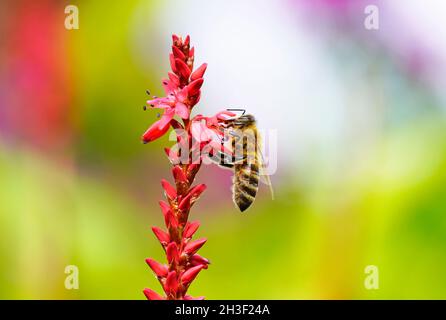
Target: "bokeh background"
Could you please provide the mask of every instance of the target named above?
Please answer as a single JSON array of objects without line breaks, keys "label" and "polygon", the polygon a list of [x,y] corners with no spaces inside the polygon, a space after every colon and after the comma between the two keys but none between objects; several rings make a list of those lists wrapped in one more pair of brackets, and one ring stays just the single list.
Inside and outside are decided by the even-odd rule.
[{"label": "bokeh background", "polygon": [[[119,1],[4,1],[0,3],[0,299],[143,299],[142,288],[147,287],[162,291],[143,259],[150,256],[164,261],[161,248],[149,230],[152,225],[162,226],[162,216],[156,203],[162,196],[159,179],[171,176],[162,147],[170,145],[167,137],[148,145],[140,144],[140,135],[156,118],[156,112],[143,112],[147,88],[157,95],[162,95],[160,79],[167,73],[171,34],[190,35],[196,48],[196,64],[208,62],[202,99],[196,111],[207,115],[228,107],[242,107],[258,117],[260,128],[278,130],[278,170],[272,177],[276,196],[274,202],[264,186],[249,213],[240,215],[231,202],[230,188],[231,172],[208,166],[198,176],[209,187],[191,215],[202,222],[198,235],[209,238],[201,253],[213,261],[209,269],[202,272],[189,290],[192,295],[204,295],[209,299],[433,299],[446,298],[446,47],[445,5],[443,0],[417,1],[331,0]],[[365,7],[371,4],[379,7],[379,31],[364,28]],[[71,4],[79,7],[79,30],[66,30],[64,7]],[[364,286],[366,265],[379,267],[379,290],[367,290]],[[79,290],[65,290],[66,265],[79,266]]]}]

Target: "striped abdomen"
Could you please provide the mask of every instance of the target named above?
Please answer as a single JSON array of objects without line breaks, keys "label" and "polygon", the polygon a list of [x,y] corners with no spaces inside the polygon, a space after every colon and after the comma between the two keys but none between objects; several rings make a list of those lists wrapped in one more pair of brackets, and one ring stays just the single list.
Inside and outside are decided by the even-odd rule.
[{"label": "striped abdomen", "polygon": [[242,212],[246,210],[253,202],[256,196],[258,190],[259,176],[259,164],[255,156],[255,160],[250,163],[235,164],[234,168],[233,187],[233,200],[236,205],[240,210]]}]

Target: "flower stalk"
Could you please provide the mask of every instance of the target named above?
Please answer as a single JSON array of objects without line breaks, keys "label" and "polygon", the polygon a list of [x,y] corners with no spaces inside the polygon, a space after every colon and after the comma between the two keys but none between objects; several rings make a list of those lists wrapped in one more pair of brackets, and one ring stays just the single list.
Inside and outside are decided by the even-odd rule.
[{"label": "flower stalk", "polygon": [[150,289],[144,289],[145,296],[150,300],[185,300],[204,299],[204,297],[194,298],[187,294],[188,288],[201,271],[208,268],[209,260],[196,253],[206,242],[206,238],[192,239],[200,225],[198,221],[189,221],[190,210],[207,187],[203,184],[194,184],[195,178],[201,167],[203,155],[212,156],[222,152],[229,152],[221,143],[223,137],[222,126],[225,119],[235,115],[225,110],[212,117],[204,117],[200,115],[191,118],[191,112],[193,108],[200,100],[203,77],[208,65],[204,64],[194,70],[194,48],[190,46],[190,36],[183,39],[173,34],[172,51],[169,56],[171,70],[168,74],[168,78],[161,80],[166,95],[160,98],[156,97],[146,102],[148,107],[163,109],[164,113],[142,136],[142,142],[148,143],[162,136],[171,128],[175,130],[177,137],[177,145],[173,148],[166,148],[165,151],[172,165],[173,184],[164,179],[160,182],[164,191],[165,201],[158,202],[164,217],[165,230],[157,227],[151,228],[166,254],[167,263],[163,264],[149,258],[145,260],[155,274],[163,289],[165,295],[161,295]]}]

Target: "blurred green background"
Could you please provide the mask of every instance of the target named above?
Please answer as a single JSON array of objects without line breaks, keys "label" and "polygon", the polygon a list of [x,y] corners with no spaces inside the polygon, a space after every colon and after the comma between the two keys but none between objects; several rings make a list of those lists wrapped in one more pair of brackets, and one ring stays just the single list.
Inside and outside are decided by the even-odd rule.
[{"label": "blurred green background", "polygon": [[[446,299],[446,141],[445,92],[446,48],[442,1],[423,2],[330,0],[231,1],[22,1],[1,1],[0,7],[0,299],[143,299],[142,288],[149,287],[161,292],[160,286],[143,260],[150,256],[164,262],[163,251],[150,231],[151,225],[162,226],[163,220],[156,201],[162,197],[160,178],[170,178],[169,165],[161,148],[171,144],[166,137],[147,145],[140,144],[140,136],[156,118],[156,112],[142,112],[148,87],[156,95],[163,95],[160,79],[167,74],[171,34],[190,35],[196,50],[196,63],[209,62],[198,113],[209,114],[228,107],[243,107],[258,117],[261,128],[277,130],[277,172],[272,176],[276,197],[273,201],[264,186],[249,213],[241,215],[232,204],[230,192],[231,173],[209,166],[202,169],[198,179],[208,184],[208,189],[192,211],[192,218],[202,221],[198,236],[209,238],[201,253],[213,262],[190,287],[190,294],[215,299]],[[379,30],[366,30],[364,8],[371,3],[379,7]],[[79,30],[66,30],[64,7],[70,4],[79,6]],[[67,290],[64,286],[66,265],[79,266],[79,290]],[[365,289],[365,267],[373,264],[379,269],[379,290]]]}]

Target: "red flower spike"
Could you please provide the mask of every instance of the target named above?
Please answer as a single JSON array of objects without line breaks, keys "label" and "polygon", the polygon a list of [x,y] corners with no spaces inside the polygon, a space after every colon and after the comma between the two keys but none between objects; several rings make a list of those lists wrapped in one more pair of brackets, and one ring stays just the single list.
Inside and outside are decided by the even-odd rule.
[{"label": "red flower spike", "polygon": [[152,227],[152,230],[155,235],[159,241],[163,246],[167,245],[167,244],[170,240],[170,238],[168,234],[160,229],[161,228],[156,227]]},{"label": "red flower spike", "polygon": [[187,223],[183,231],[183,237],[186,238],[191,238],[195,232],[196,232],[200,225],[201,224],[197,221],[195,221],[193,222]]},{"label": "red flower spike", "polygon": [[148,258],[147,257],[146,262],[153,271],[158,277],[166,277],[168,272],[168,267],[152,259]]},{"label": "red flower spike", "polygon": [[192,73],[190,77],[192,81],[196,80],[200,78],[203,78],[203,76],[206,70],[208,64],[204,63]]},{"label": "red flower spike", "polygon": [[203,239],[200,239],[193,241],[190,242],[185,246],[184,251],[187,255],[191,255],[195,253],[204,245],[207,240],[206,238],[201,238]]},{"label": "red flower spike", "polygon": [[179,255],[178,248],[175,242],[172,242],[167,246],[166,251],[167,259],[170,264],[175,263],[173,264],[177,264],[179,260]]},{"label": "red flower spike", "polygon": [[[191,187],[201,166],[201,161],[207,154],[216,156],[220,152],[232,156],[231,150],[222,145],[223,131],[227,126],[226,120],[238,116],[228,111],[222,111],[211,117],[206,117],[201,115],[191,118],[192,109],[200,101],[202,86],[204,82],[203,77],[207,68],[207,63],[203,64],[194,71],[195,49],[191,46],[189,35],[184,40],[176,35],[172,35],[172,51],[169,55],[171,70],[162,82],[165,93],[164,97],[154,97],[146,102],[149,107],[161,109],[163,113],[160,119],[154,122],[142,136],[143,143],[147,143],[159,138],[168,132],[172,126],[176,135],[177,143],[174,147],[164,149],[172,165],[172,173],[176,184],[171,184],[162,178],[161,183],[168,201],[160,201],[160,207],[164,216],[167,231],[153,226],[153,232],[163,247],[169,264],[162,264],[150,258],[146,259],[147,263],[157,276],[166,294],[166,298],[149,289],[145,289],[144,293],[148,300],[174,299],[183,300],[201,300],[205,297],[195,298],[187,294],[188,287],[202,269],[207,269],[210,261],[196,253],[205,243],[206,239],[191,240],[199,226],[199,221],[188,222],[189,212],[192,206],[198,199],[206,188],[205,184],[201,184]],[[192,150],[183,154],[192,146]]]},{"label": "red flower spike", "polygon": [[201,265],[190,268],[182,274],[181,279],[182,284],[186,286],[192,282],[198,274],[203,268],[203,266]]},{"label": "red flower spike", "polygon": [[148,300],[164,300],[166,299],[154,291],[150,289],[147,288],[143,290],[144,295],[145,295]]},{"label": "red flower spike", "polygon": [[188,79],[190,75],[191,71],[189,67],[187,66],[185,62],[179,59],[175,59],[175,64],[178,71],[181,75],[183,78]]},{"label": "red flower spike", "polygon": [[203,78],[199,78],[190,83],[187,87],[188,88],[188,92],[189,96],[194,96],[199,93],[201,87],[204,81]]},{"label": "red flower spike", "polygon": [[162,178],[161,182],[163,189],[164,189],[167,196],[170,200],[172,200],[176,198],[177,194],[175,189],[167,180],[163,179]]}]

